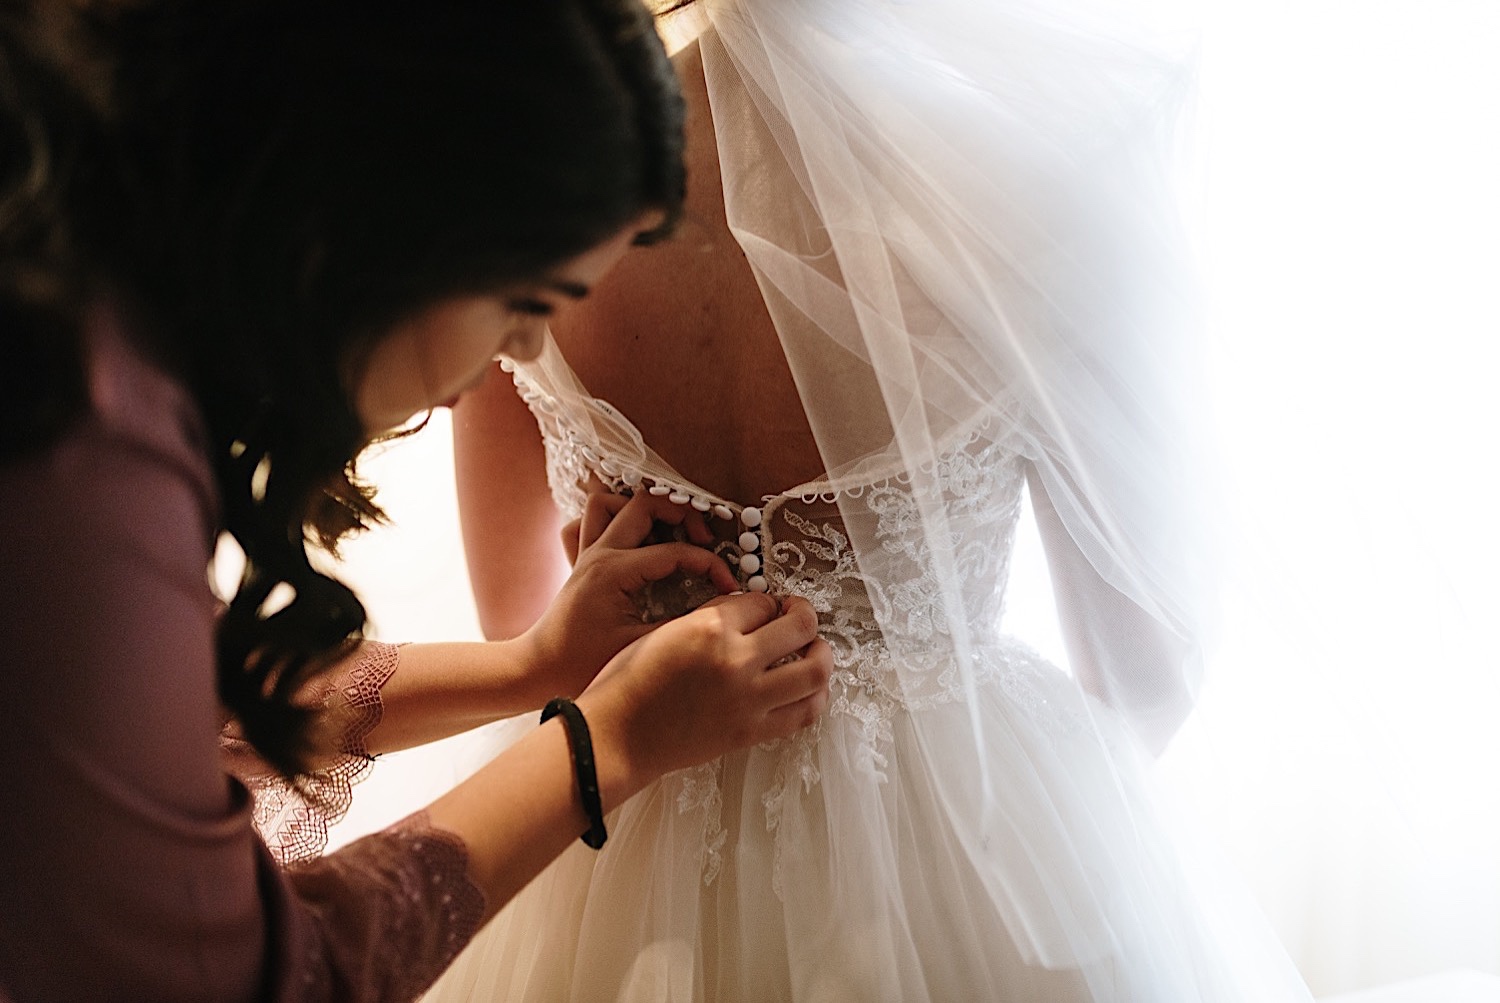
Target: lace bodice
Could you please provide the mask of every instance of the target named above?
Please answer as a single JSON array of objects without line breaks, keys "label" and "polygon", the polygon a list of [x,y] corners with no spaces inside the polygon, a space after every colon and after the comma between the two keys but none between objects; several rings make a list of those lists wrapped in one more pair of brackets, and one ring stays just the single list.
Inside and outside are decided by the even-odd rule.
[{"label": "lace bodice", "polygon": [[[902,707],[912,709],[957,698],[962,694],[954,657],[960,648],[983,651],[996,645],[1024,478],[1021,455],[1003,433],[982,422],[940,451],[931,467],[914,477],[911,471],[887,468],[868,478],[804,484],[757,500],[753,530],[741,519],[747,505],[717,496],[689,481],[648,448],[631,422],[608,403],[586,394],[550,340],[538,364],[504,364],[538,421],[545,445],[551,491],[565,519],[580,515],[592,482],[622,494],[647,489],[700,509],[719,540],[716,550],[738,568],[751,532],[760,566],[739,573],[743,582],[759,574],[773,594],[802,596],[814,606],[836,659],[830,712],[875,721]],[[931,568],[925,540],[919,483],[940,492],[963,594],[944,595]],[[677,581],[650,593],[643,613],[652,620],[684,612],[713,594],[707,583]],[[856,560],[852,538],[862,542],[861,554],[879,553],[879,568]],[[967,625],[967,637],[953,637],[952,622]],[[962,605],[962,617],[947,616],[950,602]],[[976,674],[987,660],[977,658]]]},{"label": "lace bodice", "polygon": [[[1039,672],[1035,657],[998,632],[1025,476],[1022,455],[1004,430],[982,421],[937,452],[929,467],[916,471],[871,463],[871,475],[800,485],[748,506],[707,491],[684,477],[647,446],[636,427],[611,404],[587,393],[550,339],[533,364],[503,363],[538,422],[544,442],[551,492],[565,519],[581,515],[591,486],[619,493],[649,490],[700,510],[719,541],[714,549],[735,568],[748,551],[757,559],[739,573],[744,584],[806,599],[819,614],[820,632],[836,656],[827,714],[817,725],[765,747],[777,763],[761,798],[773,845],[772,886],[782,895],[782,819],[789,799],[821,782],[816,747],[829,726],[849,729],[855,767],[883,783],[888,776],[896,715],[964,699],[968,684],[996,683],[1030,713],[1051,717],[1073,728],[1079,725],[1051,694],[1061,674]],[[705,882],[713,883],[722,866],[727,833],[721,826],[723,761],[682,771],[672,778],[678,810],[702,819],[701,863]],[[678,580],[662,583],[642,597],[643,617],[653,620],[683,613],[715,594],[710,583]],[[937,574],[927,544],[932,527],[924,522],[923,490],[935,492],[952,544],[953,574]],[[944,594],[940,580],[961,581],[961,595]]]}]

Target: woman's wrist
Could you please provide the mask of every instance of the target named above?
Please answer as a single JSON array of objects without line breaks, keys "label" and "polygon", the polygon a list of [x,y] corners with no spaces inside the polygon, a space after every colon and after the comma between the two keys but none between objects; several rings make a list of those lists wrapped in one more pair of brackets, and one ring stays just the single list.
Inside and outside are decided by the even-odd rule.
[{"label": "woman's wrist", "polygon": [[619,712],[606,701],[601,701],[592,693],[586,693],[578,698],[575,702],[588,724],[594,751],[594,764],[603,811],[608,813],[642,789],[654,776],[644,775],[635,762]]},{"label": "woman's wrist", "polygon": [[524,696],[525,710],[539,710],[549,700],[559,696],[576,697],[576,693],[564,692],[568,688],[560,683],[565,674],[560,671],[558,655],[545,643],[536,630],[529,630],[513,638],[495,643],[506,646],[502,654],[508,671],[516,681],[513,686],[513,696]]}]

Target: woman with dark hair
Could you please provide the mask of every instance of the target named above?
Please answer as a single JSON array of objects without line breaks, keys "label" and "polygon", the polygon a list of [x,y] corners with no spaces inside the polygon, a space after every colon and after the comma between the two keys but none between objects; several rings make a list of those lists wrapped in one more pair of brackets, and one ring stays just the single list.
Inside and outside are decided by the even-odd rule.
[{"label": "woman with dark hair", "polygon": [[[64,6],[8,4],[0,14],[0,296],[5,354],[0,496],[9,520],[0,555],[7,609],[0,621],[0,802],[0,999],[409,999],[431,981],[484,921],[581,832],[592,847],[607,838],[602,815],[662,772],[796,731],[822,710],[830,657],[805,603],[735,595],[659,629],[640,623],[631,595],[655,579],[685,574],[733,591],[729,569],[697,546],[645,543],[661,521],[704,541],[703,521],[662,500],[600,500],[575,527],[578,569],[537,628],[508,643],[395,647],[360,641],[366,614],[351,591],[316,566],[311,553],[380,518],[352,460],[366,443],[470,387],[497,352],[525,359],[539,351],[543,320],[572,310],[630,245],[670,231],[682,198],[680,96],[649,19],[633,0],[558,0],[543,4],[158,0],[95,13],[87,54],[58,30]],[[348,779],[370,757],[546,704],[545,725],[422,813],[318,860],[325,818],[346,804]],[[222,532],[245,553],[243,577],[222,610],[205,575]],[[224,762],[264,791],[255,806]]]}]

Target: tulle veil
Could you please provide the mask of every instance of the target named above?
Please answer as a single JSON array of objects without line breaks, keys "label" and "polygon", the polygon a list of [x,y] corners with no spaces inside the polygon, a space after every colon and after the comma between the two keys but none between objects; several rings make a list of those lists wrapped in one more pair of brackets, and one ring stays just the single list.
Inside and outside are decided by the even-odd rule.
[{"label": "tulle veil", "polygon": [[[964,728],[950,715],[914,715],[907,725],[931,762],[937,797],[1027,963],[1066,969],[1131,950],[1131,924],[1174,893],[1141,885],[1136,909],[1100,902],[1149,880],[1144,870],[1114,886],[1085,876],[1098,846],[1032,846],[1041,834],[1068,841],[1036,818],[1016,819],[983,750],[1015,740],[981,717],[962,556],[955,548],[962,505],[935,480],[940,457],[959,443],[1007,439],[1025,456],[1075,684],[1112,710],[1094,722],[1099,765],[1134,771],[1118,732],[1122,720],[1139,752],[1159,752],[1193,705],[1216,618],[1215,483],[1204,382],[1203,310],[1182,206],[1195,73],[1196,26],[1191,5],[1127,0],[699,0],[677,16],[699,41],[720,152],[727,220],[759,279],[825,464],[827,481],[809,488],[839,503],[862,573],[879,582],[888,544],[842,491],[899,471],[921,511],[921,553],[947,613],[937,629],[972,695]],[[1243,948],[1245,965],[1270,971],[1279,950],[1236,917],[1255,910],[1216,887],[1217,932]],[[1119,776],[1119,804],[1099,807],[1096,823],[1132,824],[1134,777]],[[923,668],[906,667],[900,681],[906,704],[919,707],[935,684]],[[1287,999],[1305,992],[1292,973],[1266,978]],[[1074,880],[1043,876],[1071,853],[1078,859]],[[1216,883],[1212,866],[1183,882]],[[1034,872],[1014,860],[1035,857]]]}]

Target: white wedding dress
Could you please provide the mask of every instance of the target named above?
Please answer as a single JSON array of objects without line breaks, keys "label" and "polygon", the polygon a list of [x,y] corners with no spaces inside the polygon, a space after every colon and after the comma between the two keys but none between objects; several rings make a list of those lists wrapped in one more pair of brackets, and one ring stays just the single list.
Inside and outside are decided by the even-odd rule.
[{"label": "white wedding dress", "polygon": [[[806,733],[662,779],[608,817],[610,839],[601,852],[576,845],[525,889],[478,937],[426,999],[453,1000],[1277,1000],[1302,999],[1297,977],[1252,916],[1230,917],[1183,869],[1178,848],[1158,826],[1144,774],[1147,764],[1125,721],[1082,691],[1068,676],[998,629],[1025,477],[1025,458],[1001,429],[977,428],[945,446],[932,472],[961,521],[955,551],[963,567],[973,663],[972,694],[956,667],[937,585],[926,572],[917,506],[903,470],[858,483],[802,485],[759,502],[748,551],[742,506],[704,491],[668,467],[610,404],[588,396],[550,340],[541,358],[512,370],[543,431],[555,499],[567,518],[580,515],[591,476],[619,491],[664,490],[706,511],[731,565],[749,551],[772,594],[801,595],[815,606],[837,661],[827,716]],[[887,555],[878,582],[861,572],[849,543],[849,518],[865,519]],[[977,847],[949,820],[984,802],[986,777],[1000,822]],[[713,590],[690,580],[661,587],[648,599],[652,616],[672,615]],[[970,737],[970,713],[981,718],[985,762],[977,762]]]},{"label": "white wedding dress", "polygon": [[[764,499],[717,498],[666,464],[622,413],[584,388],[553,342],[513,376],[543,430],[553,496],[566,519],[579,514],[591,478],[618,492],[654,490],[701,509],[748,586],[808,599],[837,658],[828,713],[806,733],[663,778],[608,816],[609,841],[599,853],[576,844],[509,903],[432,990],[427,1000],[988,1001],[1295,1001],[1310,997],[1262,920],[1168,820],[1151,788],[1149,748],[1163,744],[1193,700],[1203,578],[1181,427],[1183,374],[1172,360],[1192,317],[1174,292],[1182,275],[1156,151],[1184,74],[1170,35],[1139,29],[1108,0],[1039,4],[997,0],[700,0],[702,56],[723,173],[727,221],[759,280],[828,474]],[[1073,663],[1065,672],[1001,631],[1003,603],[1022,497],[1032,489]],[[705,598],[702,582],[669,582],[643,598],[648,616],[667,617]],[[495,727],[489,753],[530,723]]]}]

